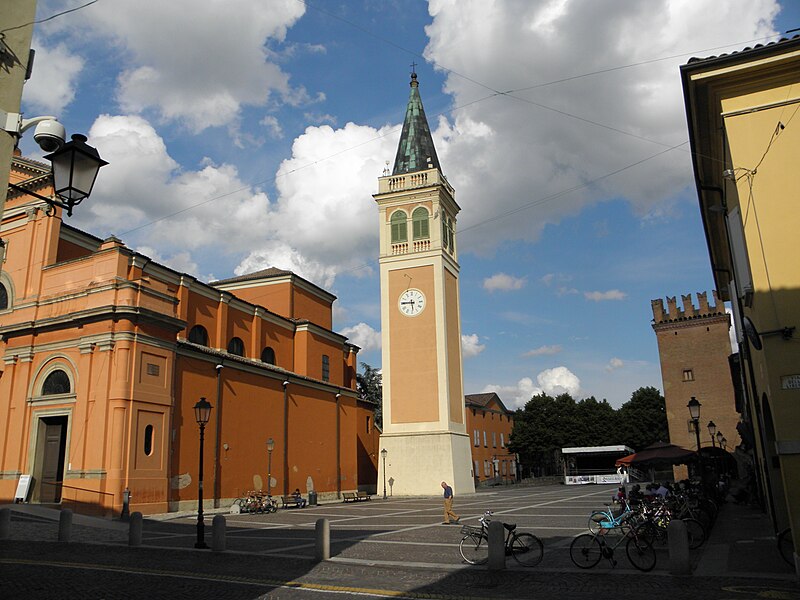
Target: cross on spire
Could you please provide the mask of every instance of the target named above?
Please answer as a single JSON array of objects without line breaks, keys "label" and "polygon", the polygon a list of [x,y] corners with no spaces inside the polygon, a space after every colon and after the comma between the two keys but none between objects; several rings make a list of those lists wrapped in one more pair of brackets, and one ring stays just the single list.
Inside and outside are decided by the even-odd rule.
[{"label": "cross on spire", "polygon": [[417,65],[417,63],[416,62],[412,62],[410,66],[411,66],[412,70],[412,74],[415,74],[415,68]]}]

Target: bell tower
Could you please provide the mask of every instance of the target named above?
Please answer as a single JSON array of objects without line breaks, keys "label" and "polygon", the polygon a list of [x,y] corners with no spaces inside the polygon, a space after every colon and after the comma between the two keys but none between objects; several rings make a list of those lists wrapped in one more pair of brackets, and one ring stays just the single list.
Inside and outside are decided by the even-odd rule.
[{"label": "bell tower", "polygon": [[448,481],[457,494],[474,493],[470,444],[466,426],[463,389],[456,228],[456,217],[460,209],[455,200],[455,192],[442,173],[420,97],[417,76],[414,72],[411,77],[411,90],[393,171],[379,178],[379,192],[374,196],[379,208],[382,345],[383,429],[380,446],[386,450],[385,459],[379,460],[379,482],[392,479],[392,492],[401,495],[429,495],[441,493],[440,481]]}]

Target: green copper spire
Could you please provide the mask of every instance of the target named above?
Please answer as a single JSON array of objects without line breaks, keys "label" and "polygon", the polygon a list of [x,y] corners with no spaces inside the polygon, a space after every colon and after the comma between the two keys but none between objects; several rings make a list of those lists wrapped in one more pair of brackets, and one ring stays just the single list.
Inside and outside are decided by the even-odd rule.
[{"label": "green copper spire", "polygon": [[440,167],[418,89],[417,74],[412,72],[410,85],[411,89],[404,122],[392,174],[394,175],[403,174]]}]

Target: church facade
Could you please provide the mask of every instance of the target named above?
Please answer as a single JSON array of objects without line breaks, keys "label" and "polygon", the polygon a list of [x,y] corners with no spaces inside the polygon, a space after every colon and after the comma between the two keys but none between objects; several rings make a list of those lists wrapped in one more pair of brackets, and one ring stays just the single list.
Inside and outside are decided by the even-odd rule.
[{"label": "church facade", "polygon": [[[332,307],[335,296],[291,272],[273,269],[209,284],[168,268],[128,248],[117,238],[100,239],[63,223],[60,212],[21,192],[9,194],[0,232],[4,245],[0,275],[0,416],[0,503],[13,501],[24,478],[32,482],[23,495],[32,502],[73,505],[107,514],[120,511],[124,494],[130,494],[130,510],[152,513],[197,507],[198,491],[199,431],[192,407],[203,397],[214,406],[204,434],[204,497],[208,506],[223,506],[252,489],[286,495],[296,488],[334,499],[344,491],[375,491],[378,448],[373,406],[360,400],[356,391],[357,347],[332,330]],[[40,163],[15,156],[10,181],[46,195],[53,187],[48,168]]]}]

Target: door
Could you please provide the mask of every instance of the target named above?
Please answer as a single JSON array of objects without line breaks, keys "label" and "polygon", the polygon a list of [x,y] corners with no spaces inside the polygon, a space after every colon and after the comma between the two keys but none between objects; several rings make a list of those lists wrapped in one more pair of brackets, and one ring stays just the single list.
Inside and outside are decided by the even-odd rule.
[{"label": "door", "polygon": [[64,472],[64,464],[66,444],[66,435],[67,417],[62,415],[57,417],[46,417],[41,419],[43,427],[44,439],[40,494],[40,503],[58,503],[61,499],[61,491]]}]

